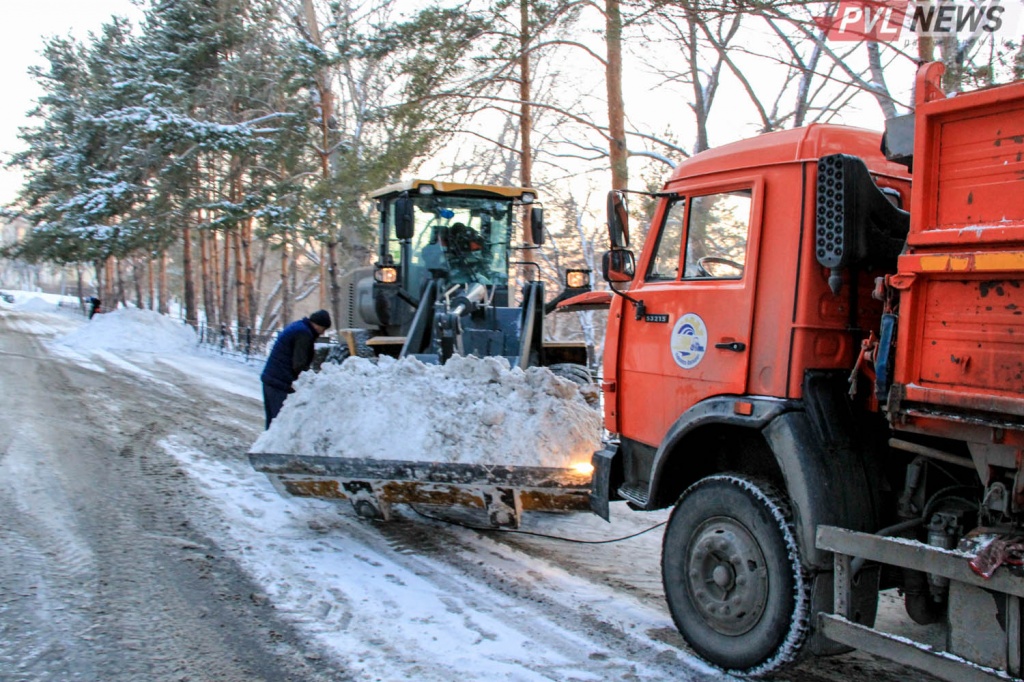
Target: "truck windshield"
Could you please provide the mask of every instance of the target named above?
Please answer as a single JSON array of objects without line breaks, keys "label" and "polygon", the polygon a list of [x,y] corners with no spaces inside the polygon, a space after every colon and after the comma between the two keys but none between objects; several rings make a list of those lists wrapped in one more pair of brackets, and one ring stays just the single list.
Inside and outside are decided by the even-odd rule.
[{"label": "truck windshield", "polygon": [[[431,273],[436,277],[443,277],[451,284],[464,284],[476,282],[492,285],[508,285],[508,251],[510,243],[513,212],[513,200],[505,198],[441,195],[414,196],[414,232],[412,238],[407,287],[410,292],[417,293]],[[396,264],[400,263],[401,253],[399,242],[394,236],[394,210],[388,210],[387,218],[388,251]]]}]

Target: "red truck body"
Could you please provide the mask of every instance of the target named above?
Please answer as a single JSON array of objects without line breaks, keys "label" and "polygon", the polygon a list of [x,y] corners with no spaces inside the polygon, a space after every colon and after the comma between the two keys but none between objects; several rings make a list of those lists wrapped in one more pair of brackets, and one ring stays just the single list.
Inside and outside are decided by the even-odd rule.
[{"label": "red truck body", "polygon": [[[1018,83],[946,99],[928,86],[917,108],[918,134],[914,152],[915,195],[911,203],[911,220],[906,252],[900,257],[898,273],[890,280],[900,292],[900,326],[896,347],[894,384],[899,402],[891,406],[901,428],[949,433],[980,443],[992,443],[992,434],[967,427],[980,421],[995,426],[1024,416],[1024,164],[1024,83]],[[1001,442],[1013,450],[1022,447],[1024,432],[1013,427],[1004,433]],[[1003,464],[1016,466],[1012,458]]]},{"label": "red truck body", "polygon": [[[952,680],[1021,676],[1024,579],[997,565],[1013,560],[1024,511],[1024,89],[1022,82],[947,98],[938,87],[942,66],[932,64],[918,72],[916,114],[895,123],[886,134],[825,124],[773,133],[705,152],[681,164],[660,192],[644,247],[638,256],[629,251],[624,192],[609,195],[610,250],[603,271],[613,290],[604,355],[605,418],[613,438],[594,457],[593,509],[606,516],[611,500],[626,499],[636,509],[674,508],[665,534],[662,570],[670,612],[689,646],[715,666],[745,675],[771,674],[796,660],[802,650],[827,655],[859,646]],[[898,588],[913,621],[948,625],[942,651],[873,628],[880,590]]]}]

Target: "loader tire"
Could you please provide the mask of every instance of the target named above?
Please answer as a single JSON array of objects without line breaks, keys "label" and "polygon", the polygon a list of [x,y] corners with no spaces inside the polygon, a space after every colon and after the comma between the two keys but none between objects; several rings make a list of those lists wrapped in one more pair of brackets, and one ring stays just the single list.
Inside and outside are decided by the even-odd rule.
[{"label": "loader tire", "polygon": [[582,365],[571,363],[561,363],[548,366],[548,369],[555,375],[583,386],[589,386],[594,383],[593,378],[588,368]]},{"label": "loader tire", "polygon": [[780,670],[795,661],[808,636],[810,583],[804,574],[788,501],[767,481],[738,474],[711,475],[695,483],[682,494],[669,519],[663,541],[662,573],[666,596],[673,619],[684,639],[703,659],[717,667],[740,676],[761,676]]},{"label": "loader tire", "polygon": [[[332,363],[341,364],[352,355],[348,345],[344,340],[342,342],[331,346],[323,361],[325,363]],[[369,334],[363,331],[354,333],[356,349],[356,357],[371,359],[377,358],[373,350],[368,344]]]}]

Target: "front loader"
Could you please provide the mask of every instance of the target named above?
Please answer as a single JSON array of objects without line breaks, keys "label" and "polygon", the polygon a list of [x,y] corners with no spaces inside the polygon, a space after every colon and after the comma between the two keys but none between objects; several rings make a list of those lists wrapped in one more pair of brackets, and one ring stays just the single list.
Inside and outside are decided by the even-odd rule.
[{"label": "front loader", "polygon": [[[512,368],[548,367],[553,373],[581,385],[592,383],[584,344],[545,342],[544,318],[562,300],[589,290],[589,271],[569,271],[563,293],[546,303],[544,285],[536,276],[540,268],[528,257],[513,262],[510,255],[517,250],[528,254],[544,243],[543,213],[533,189],[414,180],[384,187],[372,193],[380,215],[377,264],[354,271],[344,280],[338,343],[320,353],[317,362],[342,362],[349,357],[413,357],[427,364],[443,364],[454,355],[506,358]],[[489,522],[496,526],[517,526],[522,510],[588,509],[589,462],[583,471],[565,468],[439,463],[397,459],[389,461],[270,453],[249,453],[253,467],[269,476],[280,492],[300,496],[349,500],[363,516],[387,519],[394,502],[476,507],[486,510]],[[519,212],[528,215],[528,245],[515,245]],[[516,304],[511,267],[520,266],[526,277]]]}]

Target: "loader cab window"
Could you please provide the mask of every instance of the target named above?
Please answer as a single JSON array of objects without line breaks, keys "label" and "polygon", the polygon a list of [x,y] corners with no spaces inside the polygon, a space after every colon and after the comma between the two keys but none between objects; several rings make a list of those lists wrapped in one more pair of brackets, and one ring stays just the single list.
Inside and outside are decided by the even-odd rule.
[{"label": "loader cab window", "polygon": [[[508,285],[508,254],[513,224],[513,200],[501,197],[467,196],[437,194],[414,196],[414,228],[407,266],[406,289],[416,295],[432,274],[443,276],[451,284],[477,282],[495,285]],[[395,263],[401,263],[402,255],[401,245],[394,235],[394,211],[391,207],[387,212],[388,253]]]},{"label": "loader cab window", "polygon": [[683,275],[683,279],[741,279],[745,268],[752,202],[752,192],[748,189],[700,196],[690,198],[687,220],[686,248]]}]

